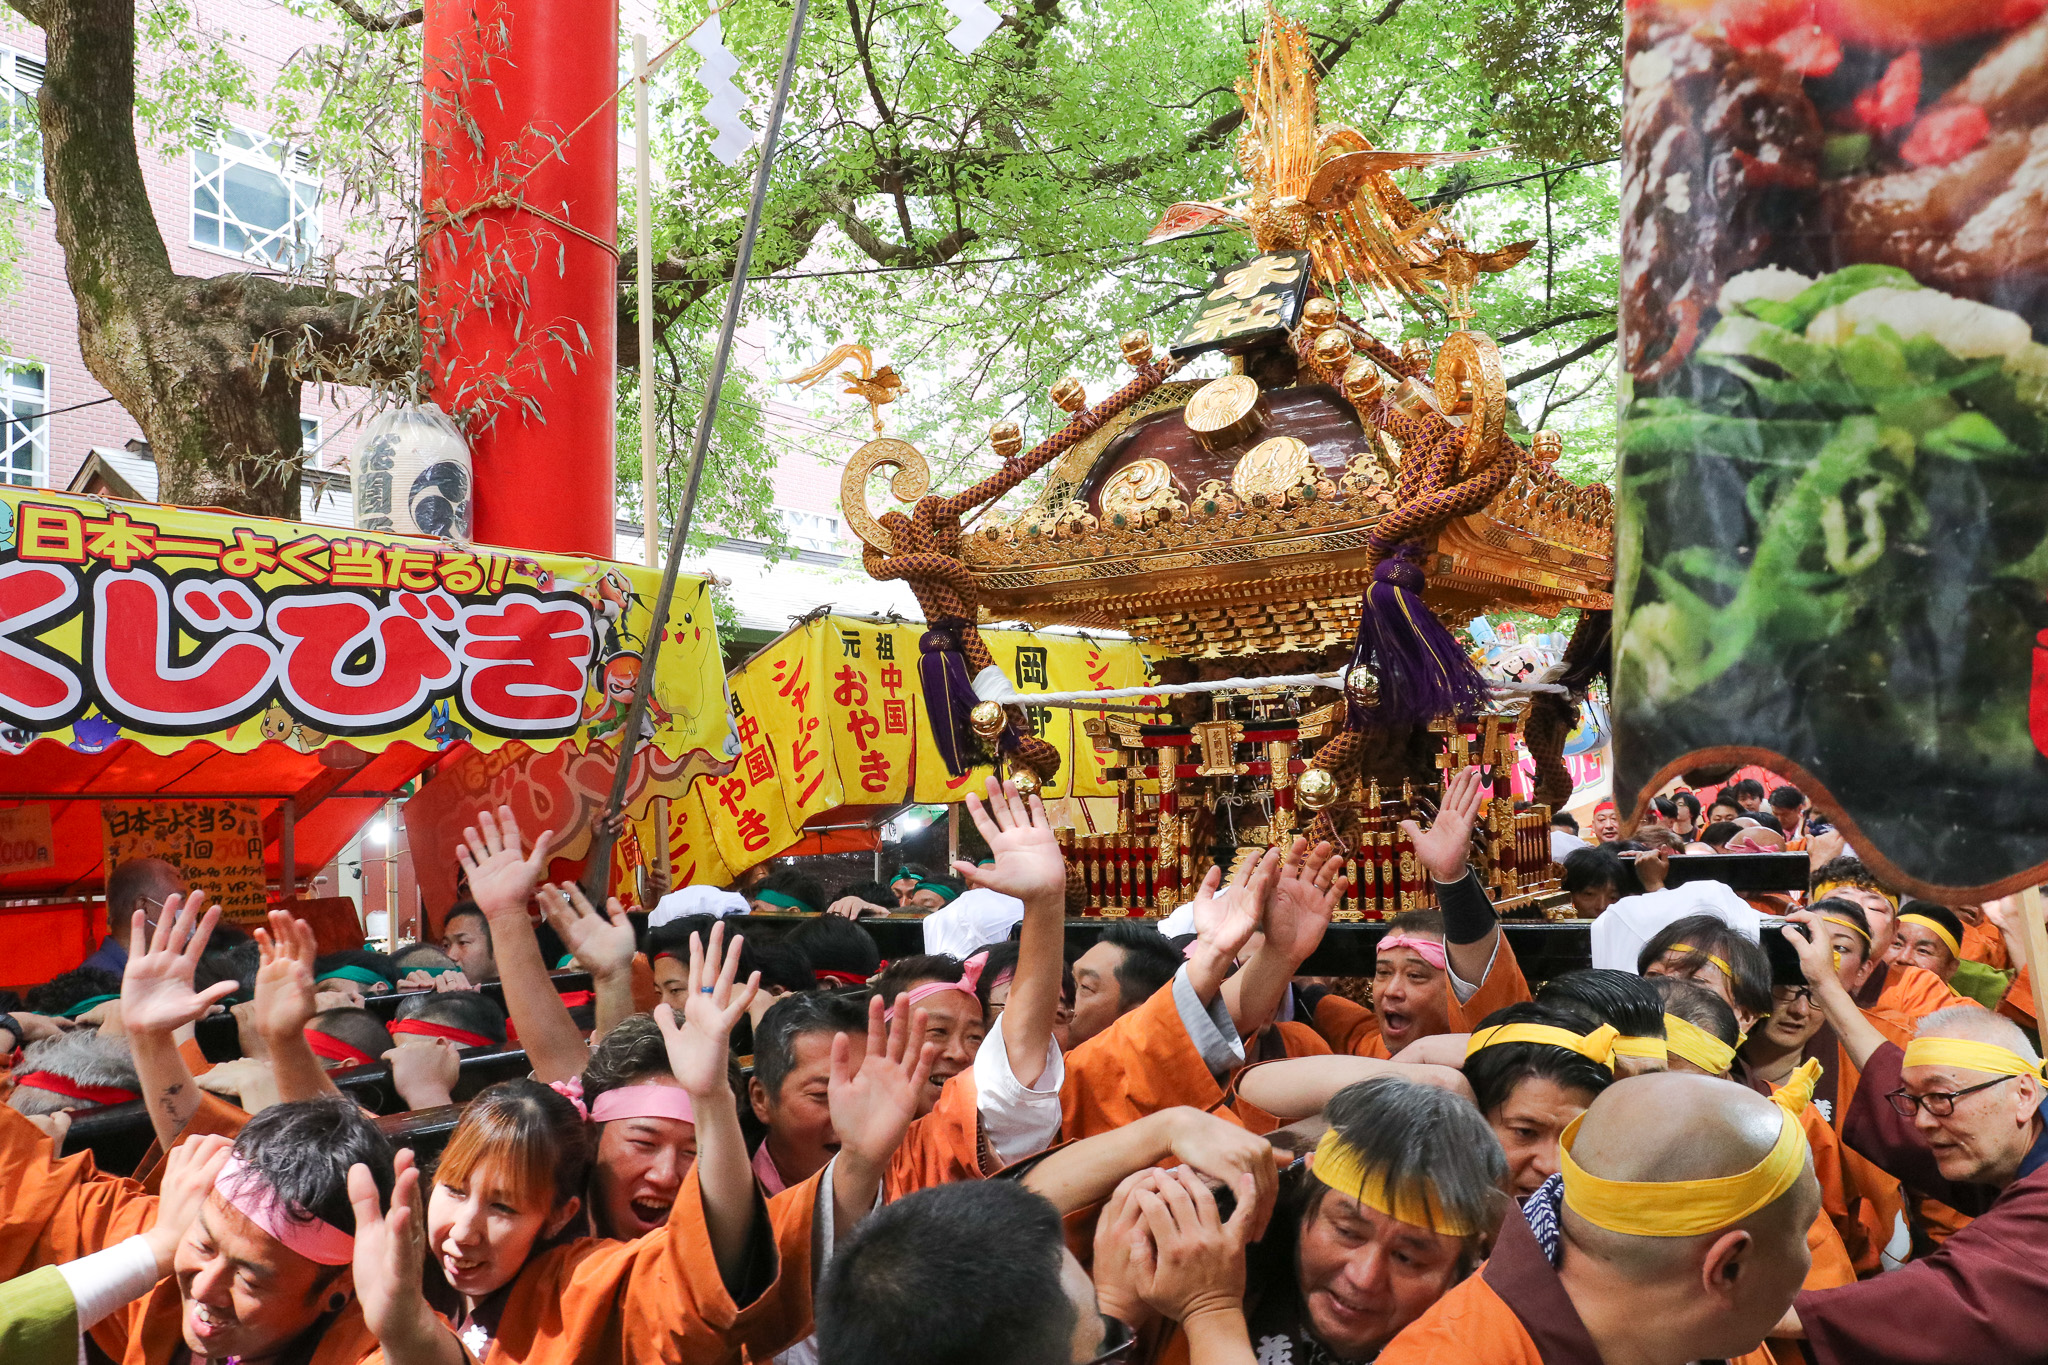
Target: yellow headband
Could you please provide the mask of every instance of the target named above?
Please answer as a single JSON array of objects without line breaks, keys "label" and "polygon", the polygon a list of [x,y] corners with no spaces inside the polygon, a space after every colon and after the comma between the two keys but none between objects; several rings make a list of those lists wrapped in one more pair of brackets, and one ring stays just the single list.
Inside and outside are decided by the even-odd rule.
[{"label": "yellow headband", "polygon": [[1946,1038],[1914,1038],[1906,1047],[1902,1066],[1906,1068],[1923,1066],[1949,1066],[2001,1076],[2032,1076],[2048,1083],[2048,1063],[2033,1061],[2010,1049],[1994,1044]]},{"label": "yellow headband", "polygon": [[1819,883],[1811,893],[1810,902],[1816,902],[1827,897],[1834,889],[1843,888],[1876,894],[1886,901],[1896,913],[1899,903],[1897,898],[1881,888],[1844,880],[1836,880]]},{"label": "yellow headband", "polygon": [[1665,1039],[1652,1037],[1621,1035],[1614,1040],[1613,1051],[1615,1055],[1647,1060],[1668,1061],[1668,1047]]},{"label": "yellow headband", "polygon": [[1843,916],[1828,914],[1822,917],[1824,922],[1845,928],[1861,937],[1867,947],[1873,943],[1870,933],[1862,926]]},{"label": "yellow headband", "polygon": [[1823,1069],[1819,1058],[1810,1058],[1789,1075],[1784,1084],[1774,1088],[1770,1098],[1788,1114],[1795,1118],[1799,1117],[1811,1102]]},{"label": "yellow headband", "polygon": [[1736,1051],[1720,1039],[1679,1016],[1668,1013],[1664,1017],[1668,1052],[1689,1062],[1715,1076],[1726,1076],[1735,1061]]},{"label": "yellow headband", "polygon": [[1778,1139],[1769,1154],[1753,1168],[1729,1177],[1671,1182],[1631,1182],[1607,1180],[1587,1173],[1573,1161],[1570,1150],[1586,1115],[1580,1114],[1563,1130],[1558,1151],[1565,1206],[1594,1226],[1625,1235],[1656,1237],[1690,1237],[1726,1229],[1766,1207],[1790,1189],[1804,1169],[1807,1146],[1804,1130],[1798,1119],[1783,1111]]},{"label": "yellow headband", "polygon": [[1310,1173],[1325,1186],[1402,1223],[1424,1228],[1449,1237],[1473,1236],[1477,1230],[1442,1207],[1433,1184],[1420,1180],[1421,1189],[1404,1189],[1398,1198],[1389,1198],[1382,1167],[1368,1169],[1363,1153],[1343,1140],[1335,1128],[1327,1130],[1316,1146]]},{"label": "yellow headband", "polygon": [[1704,951],[1688,944],[1674,944],[1666,951],[1677,952],[1698,953],[1705,957],[1710,963],[1720,969],[1731,984],[1736,981],[1736,974],[1727,961],[1716,955]]},{"label": "yellow headband", "polygon": [[1945,926],[1929,917],[1917,914],[1904,914],[1899,917],[1899,923],[1911,923],[1927,929],[1936,935],[1956,959],[1962,960],[1964,955],[1958,941]]},{"label": "yellow headband", "polygon": [[1575,1053],[1612,1070],[1619,1032],[1612,1025],[1602,1025],[1588,1034],[1581,1035],[1562,1028],[1534,1023],[1509,1023],[1480,1030],[1469,1037],[1466,1054],[1467,1059],[1485,1048],[1515,1043],[1532,1043],[1553,1046]]}]

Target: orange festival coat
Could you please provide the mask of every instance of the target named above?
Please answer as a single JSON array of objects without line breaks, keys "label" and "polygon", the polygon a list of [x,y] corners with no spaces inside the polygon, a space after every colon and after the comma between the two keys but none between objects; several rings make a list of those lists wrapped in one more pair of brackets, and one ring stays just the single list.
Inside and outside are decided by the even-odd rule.
[{"label": "orange festival coat", "polygon": [[[1503,933],[1488,974],[1470,999],[1460,1004],[1445,972],[1444,988],[1447,996],[1448,1033],[1468,1033],[1489,1013],[1533,998],[1511,945]],[[1324,997],[1316,1007],[1314,1023],[1317,1031],[1336,1053],[1388,1060],[1392,1057],[1380,1034],[1376,1013],[1333,993]]]}]

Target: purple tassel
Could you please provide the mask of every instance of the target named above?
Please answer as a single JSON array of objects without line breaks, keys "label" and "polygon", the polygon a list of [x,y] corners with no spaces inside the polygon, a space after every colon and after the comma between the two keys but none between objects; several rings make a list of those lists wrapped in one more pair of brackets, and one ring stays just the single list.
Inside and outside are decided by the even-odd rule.
[{"label": "purple tassel", "polygon": [[1489,686],[1457,641],[1427,607],[1421,596],[1425,581],[1415,550],[1397,549],[1375,567],[1373,578],[1364,595],[1351,666],[1369,669],[1377,683],[1377,700],[1371,707],[1347,707],[1347,729],[1393,728],[1425,724],[1438,718],[1471,718],[1490,702]]},{"label": "purple tassel", "polygon": [[948,772],[956,778],[989,761],[985,746],[972,728],[970,714],[977,701],[957,634],[958,622],[936,621],[920,638],[919,676],[930,730]]}]

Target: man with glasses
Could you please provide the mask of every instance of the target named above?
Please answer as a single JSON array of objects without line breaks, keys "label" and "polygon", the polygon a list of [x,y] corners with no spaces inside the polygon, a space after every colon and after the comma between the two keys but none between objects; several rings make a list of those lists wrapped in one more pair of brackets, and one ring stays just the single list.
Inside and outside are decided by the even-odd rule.
[{"label": "man with glasses", "polygon": [[118,864],[109,876],[106,889],[107,934],[98,948],[82,965],[103,969],[118,975],[124,973],[128,956],[127,939],[134,912],[141,909],[153,928],[167,897],[184,894],[188,889],[182,873],[170,863],[157,858],[141,858]]},{"label": "man with glasses", "polygon": [[1889,1041],[1852,1000],[1835,973],[1829,944],[1797,927],[1786,930],[1820,1006],[1863,1075],[1843,1129],[1844,1141],[1917,1191],[1975,1217],[1936,1251],[1896,1272],[1857,1285],[1800,1295],[1779,1334],[1805,1338],[1808,1357],[1825,1365],[1916,1365],[1965,1360],[2016,1362],[2048,1360],[2048,1258],[2042,1255],[2042,1228],[2048,1225],[2048,1131],[2041,1108],[2048,1075],[2025,1034],[2010,1021],[1972,1004],[1944,1009],[1925,1018],[1906,1048]]}]

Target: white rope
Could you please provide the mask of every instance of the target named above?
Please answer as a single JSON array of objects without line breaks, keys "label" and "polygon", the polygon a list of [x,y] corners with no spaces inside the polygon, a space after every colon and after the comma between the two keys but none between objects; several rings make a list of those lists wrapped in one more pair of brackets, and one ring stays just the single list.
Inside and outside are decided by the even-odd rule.
[{"label": "white rope", "polygon": [[[1006,705],[1084,707],[1098,702],[1127,697],[1160,697],[1225,692],[1269,690],[1283,688],[1324,688],[1342,690],[1344,674],[1325,675],[1283,675],[1260,678],[1239,678],[1172,685],[1160,685],[1037,694],[1020,692],[1000,698]],[[1498,695],[1516,695],[1537,692],[1565,693],[1566,689],[1557,683],[1500,683],[1491,685],[1491,690]]]}]

